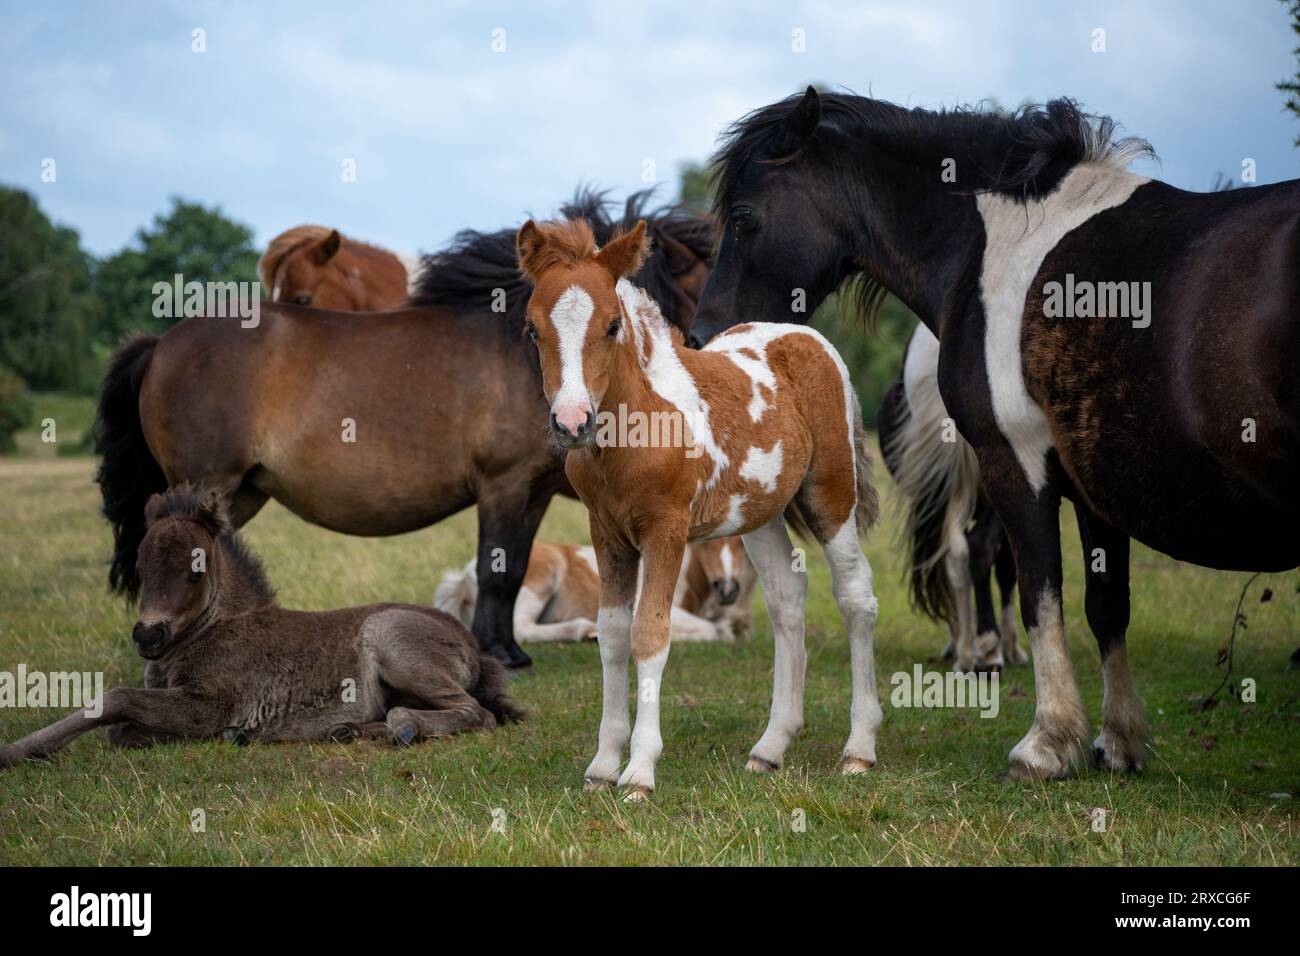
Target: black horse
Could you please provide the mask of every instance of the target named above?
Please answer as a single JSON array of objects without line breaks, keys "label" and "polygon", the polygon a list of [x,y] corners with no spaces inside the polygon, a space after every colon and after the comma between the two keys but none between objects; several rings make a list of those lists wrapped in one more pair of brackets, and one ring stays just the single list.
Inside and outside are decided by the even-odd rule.
[{"label": "black horse", "polygon": [[789,304],[798,289],[815,305],[847,279],[868,311],[887,288],[907,304],[939,339],[938,379],[943,401],[977,454],[982,482],[1011,539],[1038,690],[1035,723],[1011,752],[1010,773],[1021,778],[1061,777],[1084,763],[1090,726],[1074,680],[1061,613],[1060,499],[1075,504],[1087,566],[1085,611],[1100,648],[1105,689],[1096,757],[1111,770],[1140,770],[1149,754],[1149,734],[1126,658],[1129,538],[1186,561],[1222,569],[1276,571],[1300,565],[1300,232],[1300,182],[1197,195],[1131,174],[1124,167],[1151,147],[1137,139],[1116,140],[1113,121],[1084,114],[1068,99],[1011,113],[910,110],[862,97],[819,94],[813,89],[745,116],[728,131],[717,158],[716,211],[726,230],[690,336],[696,343],[739,321],[799,321]]}]

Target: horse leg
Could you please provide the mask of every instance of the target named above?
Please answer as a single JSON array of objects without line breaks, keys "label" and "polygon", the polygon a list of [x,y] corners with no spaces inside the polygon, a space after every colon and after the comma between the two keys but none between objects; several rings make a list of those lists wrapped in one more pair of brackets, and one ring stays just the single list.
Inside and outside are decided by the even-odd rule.
[{"label": "horse leg", "polygon": [[478,593],[471,629],[483,650],[501,659],[511,668],[530,667],[532,660],[517,644],[513,629],[514,607],[526,572],[534,538],[550,499],[550,494],[521,494],[521,478],[504,478],[501,487],[480,490],[478,502],[479,533],[476,570]]},{"label": "horse leg", "polygon": [[793,569],[793,549],[782,515],[777,515],[770,523],[742,537],[747,553],[758,574],[773,630],[775,653],[772,700],[769,721],[763,734],[751,750],[746,768],[753,771],[779,770],[786,749],[803,727],[803,698],[806,663],[804,610],[807,588],[807,576]]},{"label": "horse leg", "polygon": [[629,762],[618,782],[628,800],[642,799],[653,791],[655,783],[654,771],[663,747],[659,718],[660,686],[671,643],[670,621],[673,595],[685,553],[687,533],[685,517],[679,522],[662,521],[643,537],[641,544],[644,573],[631,630],[631,650],[636,663],[638,695]]},{"label": "horse leg", "polygon": [[630,736],[630,713],[628,691],[628,661],[630,656],[633,603],[636,593],[639,556],[610,543],[593,520],[590,529],[601,580],[601,597],[597,620],[598,637],[603,676],[602,709],[597,752],[584,773],[584,790],[602,789],[617,784],[624,751]]},{"label": "horse leg", "polygon": [[1151,748],[1151,737],[1145,720],[1143,703],[1136,691],[1127,660],[1126,635],[1130,613],[1129,574],[1129,538],[1077,503],[1075,508],[1082,539],[1086,578],[1085,613],[1099,646],[1104,684],[1101,733],[1093,743],[1095,760],[1113,771],[1142,771]]},{"label": "horse leg", "polygon": [[589,619],[581,618],[543,624],[538,622],[553,594],[547,595],[539,594],[527,587],[521,587],[514,604],[513,625],[516,641],[534,643],[559,642],[578,642],[594,635],[596,624]]},{"label": "horse leg", "polygon": [[1062,778],[1085,763],[1089,725],[1076,684],[1068,649],[1061,604],[1062,577],[1059,524],[1060,493],[1048,483],[1035,494],[1023,477],[1019,461],[1009,447],[988,449],[980,458],[980,469],[993,504],[1006,528],[1015,551],[1022,616],[1032,649],[1036,692],[1036,715],[1029,731],[1010,752],[1009,776],[1018,779]]},{"label": "horse leg", "polygon": [[164,732],[130,721],[109,725],[106,730],[106,736],[111,746],[126,749],[146,749],[156,744],[183,741],[183,736]]},{"label": "horse leg", "polygon": [[999,630],[1001,635],[1003,660],[1007,665],[1020,666],[1028,663],[1028,656],[1018,642],[1018,626],[1015,616],[1014,598],[1017,572],[1011,545],[1004,529],[999,521],[999,538],[994,568],[999,588],[1001,603]]},{"label": "horse leg", "polygon": [[875,743],[882,719],[882,712],[878,697],[874,664],[874,635],[879,603],[873,593],[871,568],[861,548],[856,521],[851,515],[833,538],[823,543],[824,552],[831,572],[834,597],[845,625],[850,645],[852,695],[849,737],[844,749],[840,765],[842,774],[856,774],[864,772],[875,765]]},{"label": "horse leg", "polygon": [[972,587],[970,563],[970,550],[965,531],[956,521],[956,517],[950,510],[945,520],[945,538],[947,542],[947,552],[945,556],[945,571],[950,581],[953,593],[953,618],[950,623],[954,656],[953,670],[960,673],[974,672],[976,663],[976,653],[974,639],[974,623],[972,613]]},{"label": "horse leg", "polygon": [[[50,756],[83,734],[102,726],[129,722],[148,728],[149,732],[187,739],[212,737],[219,732],[220,703],[195,697],[187,689],[147,689],[119,686],[110,690],[89,707],[75,712],[11,744],[0,747],[0,767],[10,766],[26,759]],[[92,715],[91,710],[99,710],[98,716]]]},{"label": "horse leg", "polygon": [[977,636],[975,640],[976,666],[977,670],[1000,670],[1004,664],[997,618],[994,609],[992,591],[992,572],[1001,535],[1001,526],[991,508],[984,506],[967,537],[970,550],[970,572],[975,604]]}]

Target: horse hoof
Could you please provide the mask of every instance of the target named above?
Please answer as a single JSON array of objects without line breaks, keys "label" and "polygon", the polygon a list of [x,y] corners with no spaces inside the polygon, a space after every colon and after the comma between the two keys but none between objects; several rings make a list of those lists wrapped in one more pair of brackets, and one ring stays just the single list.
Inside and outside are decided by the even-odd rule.
[{"label": "horse hoof", "polygon": [[242,727],[234,726],[225,728],[222,732],[222,738],[225,742],[234,744],[238,746],[247,746],[250,742],[248,735]]},{"label": "horse hoof", "polygon": [[615,781],[603,779],[585,777],[583,788],[584,792],[596,792],[609,789],[615,785]]},{"label": "horse hoof", "polygon": [[401,746],[409,746],[413,744],[418,737],[418,728],[412,723],[407,722],[402,724],[393,731],[393,736],[396,743]]},{"label": "horse hoof", "polygon": [[355,723],[341,723],[331,727],[327,734],[328,739],[333,742],[340,743],[351,743],[356,740],[361,736],[361,730]]},{"label": "horse hoof", "polygon": [[780,770],[780,763],[773,762],[751,753],[746,764],[746,769],[751,772],[758,773],[771,773]]},{"label": "horse hoof", "polygon": [[874,767],[874,761],[845,755],[842,759],[840,766],[840,772],[844,775],[857,775],[866,773]]},{"label": "horse hoof", "polygon": [[1049,772],[1033,766],[1021,760],[1012,760],[1009,764],[1004,779],[1017,782],[1034,782],[1057,779],[1064,779],[1068,774],[1068,769],[1055,772]]},{"label": "horse hoof", "polygon": [[630,785],[625,788],[621,798],[623,802],[628,803],[640,802],[648,800],[652,793],[652,789],[643,785]]}]

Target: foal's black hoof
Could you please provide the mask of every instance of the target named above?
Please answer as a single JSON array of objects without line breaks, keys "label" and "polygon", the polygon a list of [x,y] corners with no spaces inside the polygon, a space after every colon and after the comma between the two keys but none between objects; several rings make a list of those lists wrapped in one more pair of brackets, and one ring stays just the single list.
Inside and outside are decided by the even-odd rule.
[{"label": "foal's black hoof", "polygon": [[361,730],[355,723],[340,723],[330,728],[327,734],[329,740],[333,742],[346,744],[351,743],[358,739],[361,735]]},{"label": "foal's black hoof", "polygon": [[410,746],[418,739],[418,729],[413,723],[404,723],[393,731],[394,741],[401,746]]},{"label": "foal's black hoof", "polygon": [[246,746],[251,742],[243,727],[234,726],[225,728],[222,732],[222,738],[225,742],[241,746]]}]

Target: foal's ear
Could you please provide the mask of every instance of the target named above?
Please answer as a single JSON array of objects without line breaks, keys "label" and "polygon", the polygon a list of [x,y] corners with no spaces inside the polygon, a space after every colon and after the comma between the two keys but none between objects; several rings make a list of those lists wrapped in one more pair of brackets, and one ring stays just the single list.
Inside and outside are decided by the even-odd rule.
[{"label": "foal's ear", "polygon": [[231,529],[227,501],[225,495],[214,489],[208,489],[203,492],[198,506],[193,513],[192,517],[214,537],[219,535]]},{"label": "foal's ear", "polygon": [[596,261],[605,267],[616,279],[629,277],[639,270],[649,251],[649,242],[646,235],[646,223],[643,219],[638,221],[635,227],[611,240],[596,256]]},{"label": "foal's ear", "polygon": [[521,271],[530,282],[535,282],[537,277],[541,254],[546,244],[546,238],[533,220],[529,219],[518,231],[516,239],[516,249]]},{"label": "foal's ear", "polygon": [[337,229],[333,229],[316,247],[313,251],[313,260],[318,265],[323,265],[337,253],[341,245],[341,236]]}]

